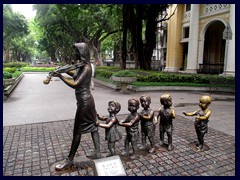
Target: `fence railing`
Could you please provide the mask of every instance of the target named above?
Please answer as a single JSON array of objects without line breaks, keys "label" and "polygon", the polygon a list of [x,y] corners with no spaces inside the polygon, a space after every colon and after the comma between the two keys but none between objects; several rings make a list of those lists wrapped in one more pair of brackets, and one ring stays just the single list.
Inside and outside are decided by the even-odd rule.
[{"label": "fence railing", "polygon": [[199,64],[199,68],[198,73],[202,73],[213,74],[219,74],[223,73],[224,64]]}]

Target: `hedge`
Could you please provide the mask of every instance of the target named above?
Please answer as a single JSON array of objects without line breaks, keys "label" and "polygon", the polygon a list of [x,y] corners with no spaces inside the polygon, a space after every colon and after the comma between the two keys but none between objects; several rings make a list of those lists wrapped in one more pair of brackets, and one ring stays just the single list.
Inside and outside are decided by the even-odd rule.
[{"label": "hedge", "polygon": [[[167,83],[178,83],[176,84],[185,83],[189,83],[202,85],[217,84],[220,86],[228,86],[228,85],[232,87],[235,86],[235,77],[229,76],[210,75],[206,74],[186,74],[174,73],[164,72],[148,71],[132,69],[124,70],[125,71],[131,71],[131,72],[136,74],[137,80],[138,81],[134,83],[141,82],[152,82],[153,84],[160,83],[166,84]],[[119,68],[105,67],[97,67],[95,73],[96,71],[96,76],[101,77],[108,79],[115,73],[115,75],[117,71],[123,71]]]},{"label": "hedge", "polygon": [[19,68],[28,66],[29,64],[25,62],[10,62],[8,63],[3,63],[3,67],[5,68],[8,67],[13,68],[11,67]]}]

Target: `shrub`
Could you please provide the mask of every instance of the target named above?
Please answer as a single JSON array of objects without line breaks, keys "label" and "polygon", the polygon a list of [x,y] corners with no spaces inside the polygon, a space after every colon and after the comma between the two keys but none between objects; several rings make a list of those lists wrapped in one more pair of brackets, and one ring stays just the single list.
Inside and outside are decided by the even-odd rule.
[{"label": "shrub", "polygon": [[49,72],[55,70],[55,67],[24,67],[20,69],[22,70],[20,71],[27,72]]},{"label": "shrub", "polygon": [[10,73],[14,73],[16,71],[16,67],[7,67],[3,69],[5,71]]},{"label": "shrub", "polygon": [[5,68],[6,67],[14,67],[19,68],[28,66],[29,64],[25,62],[11,62],[7,63],[3,63],[3,67]]},{"label": "shrub", "polygon": [[117,72],[116,72],[112,74],[113,76],[118,77],[136,77],[137,75],[137,74],[129,70],[122,70]]},{"label": "shrub", "polygon": [[4,71],[3,72],[3,79],[8,79],[12,78],[12,74],[10,72]]},{"label": "shrub", "polygon": [[96,75],[96,76],[100,76],[108,79],[112,76],[113,72],[111,71],[107,71],[103,69],[96,69],[96,73],[95,71]]},{"label": "shrub", "polygon": [[16,78],[20,76],[22,73],[21,71],[14,71],[16,72],[12,73],[12,77]]}]

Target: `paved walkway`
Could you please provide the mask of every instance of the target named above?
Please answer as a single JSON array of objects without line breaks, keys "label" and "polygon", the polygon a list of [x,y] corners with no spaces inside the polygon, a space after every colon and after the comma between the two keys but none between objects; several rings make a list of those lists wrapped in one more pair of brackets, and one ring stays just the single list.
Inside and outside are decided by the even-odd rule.
[{"label": "paved walkway", "polygon": [[[68,155],[72,137],[73,120],[76,108],[76,101],[74,95],[74,91],[56,78],[49,85],[45,85],[41,82],[46,76],[46,74],[26,74],[22,80],[8,100],[3,102],[3,175],[81,175],[93,175],[93,167],[81,168],[77,168],[77,166],[70,171],[57,174],[53,169],[54,163],[61,160]],[[132,97],[139,97],[144,94],[150,95],[152,99],[151,107],[155,110],[159,108],[159,98],[162,93],[170,93],[173,98],[173,107],[178,115],[174,123],[175,128],[173,137],[174,151],[168,152],[162,147],[158,147],[156,153],[149,154],[141,150],[137,159],[132,159],[126,158],[120,155],[127,175],[188,175],[235,175],[235,95],[227,94],[211,94],[213,101],[210,107],[212,113],[209,125],[209,132],[206,136],[206,142],[210,150],[198,153],[191,149],[189,143],[195,141],[196,137],[193,126],[193,117],[182,117],[182,111],[192,111],[198,108],[198,100],[205,92],[184,92],[164,91],[140,92],[123,95],[112,89],[96,84],[95,90],[92,91],[95,101],[97,111],[101,115],[107,115],[107,105],[108,101],[113,100],[120,102],[122,108],[119,114],[119,119],[124,119],[128,113],[127,106],[127,100]],[[80,146],[76,155],[75,166],[81,156],[85,157],[88,150],[93,149],[93,145],[90,139],[90,135],[84,135]],[[101,140],[101,151],[104,156],[107,152],[107,145],[104,139],[104,129],[99,129]],[[123,139],[115,145],[119,155],[123,150]],[[156,138],[156,143],[158,143],[159,132],[157,127]],[[119,127],[124,137],[125,132],[124,128]]]}]

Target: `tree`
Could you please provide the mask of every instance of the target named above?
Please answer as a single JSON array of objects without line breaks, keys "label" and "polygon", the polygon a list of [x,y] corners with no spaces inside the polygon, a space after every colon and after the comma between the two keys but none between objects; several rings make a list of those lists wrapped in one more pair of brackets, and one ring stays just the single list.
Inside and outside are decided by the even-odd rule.
[{"label": "tree", "polygon": [[[16,48],[16,46],[19,50],[20,46],[17,47],[16,41],[19,40],[26,37],[29,33],[28,29],[28,25],[27,21],[24,16],[18,13],[14,13],[12,10],[11,6],[9,5],[4,4],[3,7],[3,38],[4,42],[3,42],[5,54],[5,56],[4,60],[8,62],[10,61],[10,51],[12,48],[12,51],[17,51]],[[14,47],[13,45],[14,43]]]},{"label": "tree", "polygon": [[[44,4],[39,5],[35,5],[35,9],[37,10],[36,17],[39,27],[43,31],[43,35],[40,39],[39,42],[49,53],[54,52],[59,52],[64,59],[68,59],[71,55],[71,48],[73,43],[80,42],[86,42],[94,51],[95,59],[98,60],[100,56],[98,56],[101,46],[101,42],[105,39],[110,35],[114,33],[118,32],[118,28],[114,29],[117,23],[116,20],[117,9],[117,5],[105,4],[64,4],[52,4],[50,5]],[[49,51],[51,47],[52,51]],[[48,46],[50,48],[47,50]]]},{"label": "tree", "polygon": [[[136,66],[138,66],[142,69],[151,70],[151,59],[156,43],[156,37],[157,23],[167,20],[165,18],[158,20],[159,13],[166,10],[168,6],[167,4],[158,4],[142,5],[123,4],[123,33],[122,56],[122,60],[123,62],[121,68],[124,69],[126,68],[126,64],[127,42],[127,32],[129,31],[131,35],[131,43],[130,48],[133,54]],[[145,24],[145,32],[143,32],[144,26]]]}]

